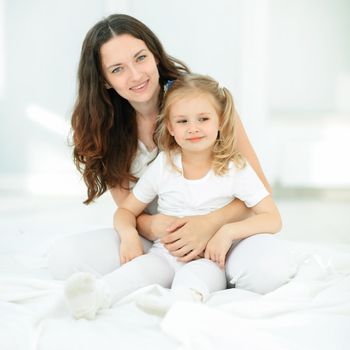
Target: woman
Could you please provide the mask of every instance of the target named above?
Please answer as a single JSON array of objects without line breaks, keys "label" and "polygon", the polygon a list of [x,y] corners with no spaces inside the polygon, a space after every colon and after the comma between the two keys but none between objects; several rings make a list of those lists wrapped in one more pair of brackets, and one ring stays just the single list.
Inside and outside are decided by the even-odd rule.
[{"label": "woman", "polygon": [[[159,40],[149,28],[135,18],[117,13],[97,23],[87,34],[83,44],[78,73],[79,91],[72,119],[75,164],[81,172],[88,189],[88,197],[84,203],[89,204],[109,189],[117,205],[125,199],[134,183],[158,153],[153,136],[156,125],[156,120],[168,82],[190,71],[186,65],[166,54]],[[239,220],[253,214],[239,200],[235,200],[227,206],[207,215],[178,218],[155,214],[154,206],[150,206],[147,213],[141,214],[137,219],[137,228],[141,235],[149,240],[161,238],[167,249],[182,261],[189,261],[202,254],[210,238],[226,223]],[[266,293],[289,281],[295,272],[295,265],[282,242],[271,235],[254,235],[235,244],[227,257],[226,270],[229,285],[261,293]],[[76,271],[87,271],[102,275],[112,271],[119,266],[119,241],[114,229],[91,232],[68,237],[54,244],[49,255],[49,267],[56,278],[66,278]],[[247,159],[266,187],[270,188],[239,118],[237,124],[238,151]],[[143,240],[145,252],[149,249],[151,242]]]}]

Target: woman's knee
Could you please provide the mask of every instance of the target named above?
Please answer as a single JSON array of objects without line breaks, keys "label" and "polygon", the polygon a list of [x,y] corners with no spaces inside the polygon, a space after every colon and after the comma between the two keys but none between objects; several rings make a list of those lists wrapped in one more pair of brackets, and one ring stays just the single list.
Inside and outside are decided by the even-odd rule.
[{"label": "woman's knee", "polygon": [[297,269],[297,265],[293,255],[286,242],[271,234],[257,234],[241,241],[231,250],[228,256],[226,264],[226,273],[229,286],[252,291],[261,294],[265,294],[274,290],[288,282],[295,276]]},{"label": "woman's knee", "polygon": [[101,229],[67,236],[57,240],[51,245],[48,254],[48,263],[49,269],[54,278],[59,279],[66,279],[72,274],[79,271],[89,272],[99,276],[109,272],[114,268],[119,267],[119,238],[116,232],[112,229]]},{"label": "woman's knee", "polygon": [[[111,272],[120,266],[120,259],[119,255],[120,241],[118,233],[113,228],[108,228],[71,235],[60,239],[53,243],[48,253],[48,263],[49,269],[54,278],[59,279],[66,279],[72,274],[76,272],[89,272],[99,277]],[[145,252],[148,251],[152,243],[141,237]]]}]

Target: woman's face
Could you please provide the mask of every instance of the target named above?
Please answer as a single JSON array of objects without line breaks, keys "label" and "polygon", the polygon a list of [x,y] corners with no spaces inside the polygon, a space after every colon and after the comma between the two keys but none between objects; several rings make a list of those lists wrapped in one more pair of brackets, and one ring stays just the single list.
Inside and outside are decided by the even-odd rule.
[{"label": "woman's face", "polygon": [[157,67],[157,62],[154,56],[143,41],[136,38],[128,34],[123,34],[114,37],[100,47],[101,64],[107,84],[112,88],[121,96],[126,99],[134,106],[141,103],[145,103],[149,102],[153,99],[157,101],[159,90],[159,73]]}]

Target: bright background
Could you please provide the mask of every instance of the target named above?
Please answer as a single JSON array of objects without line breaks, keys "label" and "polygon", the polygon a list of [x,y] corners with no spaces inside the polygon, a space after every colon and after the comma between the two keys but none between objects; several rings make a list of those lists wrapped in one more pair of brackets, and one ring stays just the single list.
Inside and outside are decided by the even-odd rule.
[{"label": "bright background", "polygon": [[0,194],[21,193],[36,195],[85,195],[85,188],[72,162],[68,141],[70,117],[75,96],[77,68],[82,41],[88,29],[104,16],[117,12],[128,13],[145,22],[160,38],[168,53],[186,62],[193,71],[212,75],[232,91],[241,117],[266,173],[276,192],[283,196],[333,194],[338,198],[350,198],[350,85],[350,1],[346,0],[180,0],[176,1],[148,0],[103,1],[99,0],[0,0]]}]

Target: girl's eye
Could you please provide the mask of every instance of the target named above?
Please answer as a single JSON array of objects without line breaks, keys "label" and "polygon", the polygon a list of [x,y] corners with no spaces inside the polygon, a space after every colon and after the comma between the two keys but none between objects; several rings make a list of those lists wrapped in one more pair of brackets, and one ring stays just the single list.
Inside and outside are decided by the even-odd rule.
[{"label": "girl's eye", "polygon": [[146,56],[147,55],[141,55],[137,57],[137,61],[141,61],[145,60]]},{"label": "girl's eye", "polygon": [[115,68],[112,70],[112,73],[116,74],[114,73],[120,73],[122,71],[122,67],[119,66]]},{"label": "girl's eye", "polygon": [[182,120],[177,120],[176,123],[181,123],[179,124],[184,123],[185,123],[188,121],[184,119]]},{"label": "girl's eye", "polygon": [[207,117],[202,117],[198,119],[200,120],[198,121],[204,122],[210,119]]}]

